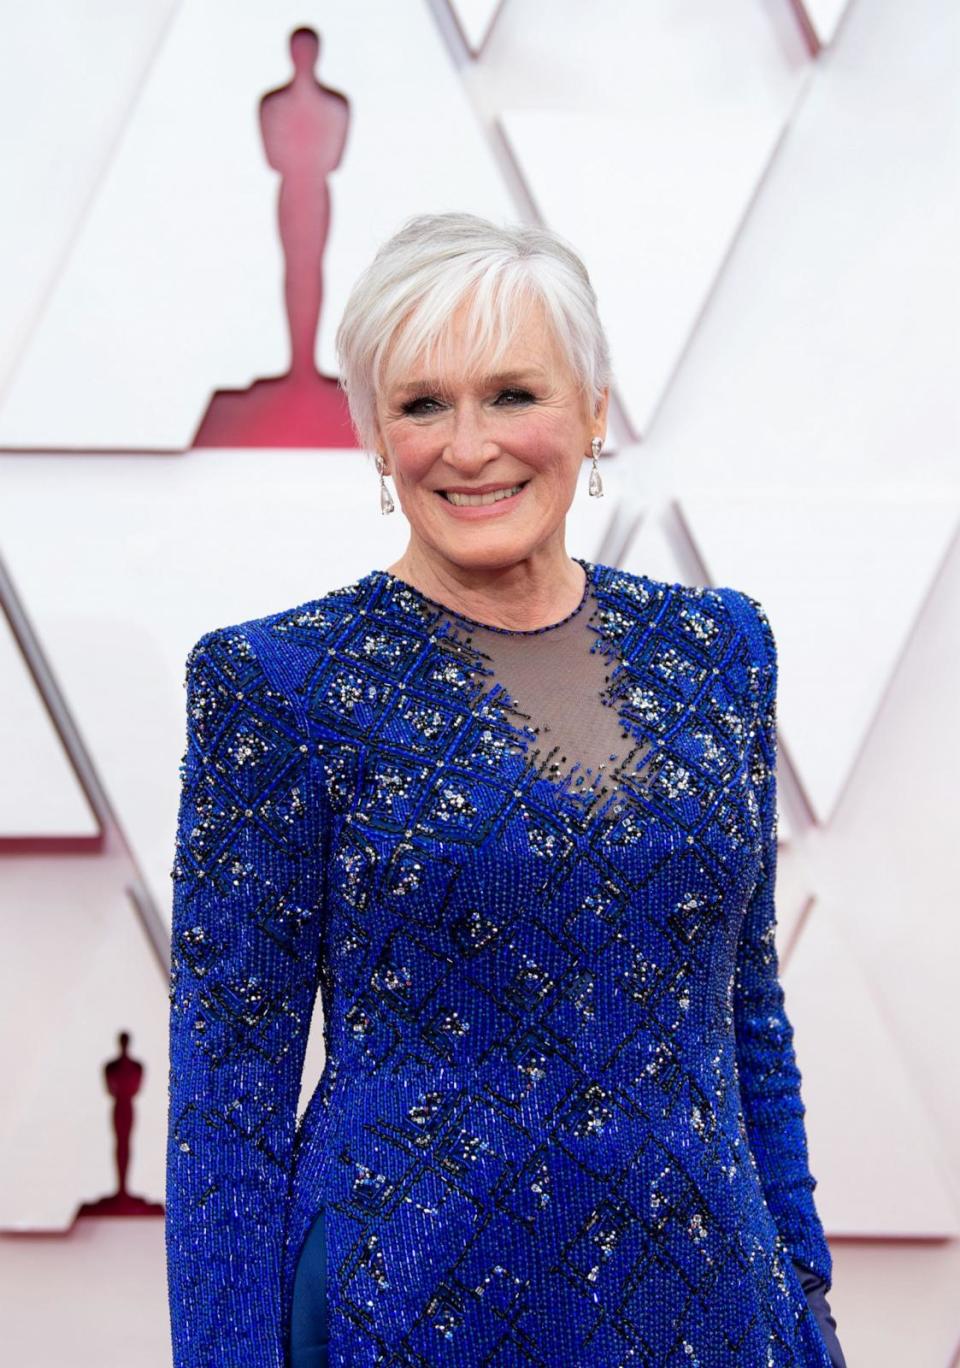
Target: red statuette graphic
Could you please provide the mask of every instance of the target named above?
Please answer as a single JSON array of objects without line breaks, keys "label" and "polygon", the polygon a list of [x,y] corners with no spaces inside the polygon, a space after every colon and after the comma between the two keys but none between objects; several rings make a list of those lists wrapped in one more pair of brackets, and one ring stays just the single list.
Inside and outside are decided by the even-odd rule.
[{"label": "red statuette graphic", "polygon": [[355,447],[356,441],[350,424],[346,398],[335,379],[321,375],[314,364],[314,350],[322,303],[322,267],[330,220],[330,197],[327,179],[340,163],[347,137],[350,105],[343,95],[319,83],[314,74],[321,40],[312,28],[297,28],[289,41],[295,76],[289,83],[264,95],[260,103],[260,128],[268,162],[280,175],[278,206],[279,231],[285,258],[284,298],[291,342],[291,366],[288,374],[257,380],[245,390],[217,390],[195,435],[193,447]]},{"label": "red statuette graphic", "polygon": [[164,1206],[128,1192],[127,1181],[134,1116],[133,1102],[142,1085],[144,1066],[128,1054],[129,1033],[124,1031],[119,1034],[120,1054],[104,1066],[104,1076],[107,1090],[114,1099],[113,1122],[117,1176],[117,1190],[112,1194],[92,1202],[84,1203],[79,1209],[77,1216],[127,1216],[164,1215]]}]

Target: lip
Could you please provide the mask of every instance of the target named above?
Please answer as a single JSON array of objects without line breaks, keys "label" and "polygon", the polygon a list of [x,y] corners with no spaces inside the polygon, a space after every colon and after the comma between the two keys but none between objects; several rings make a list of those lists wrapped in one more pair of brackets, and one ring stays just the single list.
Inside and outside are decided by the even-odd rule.
[{"label": "lip", "polygon": [[[517,494],[486,505],[456,506],[443,497],[439,490],[435,492],[437,497],[442,499],[445,512],[454,517],[463,520],[483,520],[504,515],[516,507],[526,491],[527,485],[525,482]],[[468,489],[460,492],[479,494],[512,487],[509,485],[499,484],[472,489]]]}]

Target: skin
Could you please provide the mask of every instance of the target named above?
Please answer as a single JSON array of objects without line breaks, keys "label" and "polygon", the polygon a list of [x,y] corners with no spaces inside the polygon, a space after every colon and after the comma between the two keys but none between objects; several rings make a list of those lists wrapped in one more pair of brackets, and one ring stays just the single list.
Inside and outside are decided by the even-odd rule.
[{"label": "skin", "polygon": [[[578,606],[584,589],[584,569],[565,551],[565,517],[574,497],[582,460],[591,458],[591,438],[605,436],[609,389],[604,389],[595,411],[566,362],[538,301],[529,301],[521,315],[510,346],[497,371],[511,373],[509,380],[468,375],[462,360],[466,302],[454,314],[440,384],[430,384],[421,362],[408,374],[393,374],[388,358],[383,392],[377,396],[377,446],[411,528],[407,550],[387,571],[433,599],[480,622],[520,630],[535,629],[561,620]],[[456,516],[437,490],[452,486],[512,485],[530,480],[511,511],[473,521]]]}]

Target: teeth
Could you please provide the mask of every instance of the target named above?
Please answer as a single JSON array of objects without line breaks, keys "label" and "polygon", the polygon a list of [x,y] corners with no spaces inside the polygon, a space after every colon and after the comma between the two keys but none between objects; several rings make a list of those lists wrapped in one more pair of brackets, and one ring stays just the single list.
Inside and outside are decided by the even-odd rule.
[{"label": "teeth", "polygon": [[480,495],[470,495],[445,491],[445,497],[452,503],[458,506],[478,506],[490,504],[516,494],[523,486],[519,484],[509,489],[500,490]]}]

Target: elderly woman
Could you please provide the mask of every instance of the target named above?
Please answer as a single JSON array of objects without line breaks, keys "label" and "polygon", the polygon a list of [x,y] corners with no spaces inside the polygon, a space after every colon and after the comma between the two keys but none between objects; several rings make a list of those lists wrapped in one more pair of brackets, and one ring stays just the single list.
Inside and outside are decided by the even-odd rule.
[{"label": "elderly woman", "polygon": [[[667,583],[567,554],[563,526],[587,458],[596,496],[610,380],[608,352],[587,270],[552,232],[449,214],[415,218],[383,246],[352,292],[338,334],[342,378],[361,443],[377,456],[381,510],[391,512],[390,476],[411,531],[399,561],[297,606],[205,633],[186,659],[187,732],[174,868],[166,1247],[176,1368],[321,1367],[565,1368],[810,1366],[843,1363],[827,1301],[832,1259],[812,1196],[800,1080],[775,952],[777,653],[763,606],[742,590]],[[295,1117],[308,1029],[320,991],[326,1066],[302,1119]]]}]

